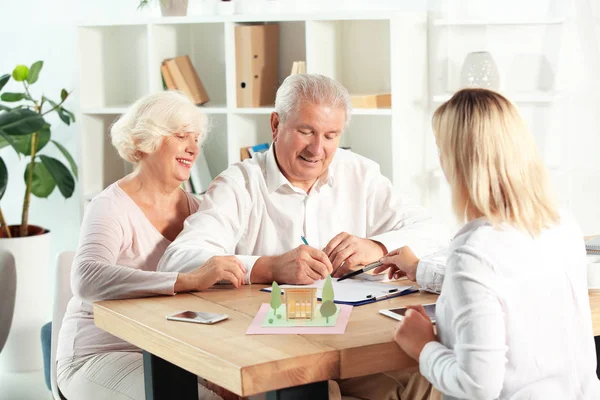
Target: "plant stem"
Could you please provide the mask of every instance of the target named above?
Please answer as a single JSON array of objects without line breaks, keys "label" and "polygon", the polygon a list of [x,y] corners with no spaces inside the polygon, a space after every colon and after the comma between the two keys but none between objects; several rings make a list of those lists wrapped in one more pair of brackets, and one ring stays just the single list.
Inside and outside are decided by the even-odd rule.
[{"label": "plant stem", "polygon": [[41,106],[38,106],[38,103],[32,98],[30,93],[29,90],[29,86],[25,83],[27,82],[23,81],[23,86],[24,84],[25,91],[31,101],[34,103],[36,112],[41,113]]},{"label": "plant stem", "polygon": [[25,238],[28,234],[28,216],[30,201],[31,188],[33,176],[37,146],[39,133],[35,132],[32,136],[31,141],[31,159],[27,176],[26,183],[25,195],[23,204],[22,217],[20,229],[20,236]]},{"label": "plant stem", "polygon": [[[44,116],[49,113],[59,108],[66,100],[66,97],[65,100],[61,100],[56,106],[51,109],[47,111],[42,113],[41,110],[41,108],[39,111],[42,116]],[[37,107],[37,102],[36,105]]]},{"label": "plant stem", "polygon": [[9,229],[4,218],[1,208],[0,209],[0,224],[2,229],[8,238],[10,238],[12,237]]}]

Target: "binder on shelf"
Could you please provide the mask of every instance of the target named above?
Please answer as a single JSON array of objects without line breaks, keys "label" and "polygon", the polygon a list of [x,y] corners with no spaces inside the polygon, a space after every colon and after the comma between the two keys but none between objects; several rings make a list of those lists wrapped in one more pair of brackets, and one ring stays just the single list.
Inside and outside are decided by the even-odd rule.
[{"label": "binder on shelf", "polygon": [[186,94],[196,105],[201,105],[209,101],[208,95],[188,56],[186,55],[164,60],[162,65],[166,67],[166,74],[161,66],[161,71],[163,71],[163,79],[165,79],[165,83],[169,89],[169,77],[175,89],[179,90]]},{"label": "binder on shelf", "polygon": [[191,169],[190,180],[193,187],[193,192],[196,194],[201,194],[205,193],[212,181],[212,175],[208,166],[208,164],[203,152],[201,150],[194,164]]},{"label": "binder on shelf", "polygon": [[237,107],[256,107],[273,105],[278,84],[278,64],[279,26],[275,23],[256,25],[236,25],[235,31],[236,80]]}]

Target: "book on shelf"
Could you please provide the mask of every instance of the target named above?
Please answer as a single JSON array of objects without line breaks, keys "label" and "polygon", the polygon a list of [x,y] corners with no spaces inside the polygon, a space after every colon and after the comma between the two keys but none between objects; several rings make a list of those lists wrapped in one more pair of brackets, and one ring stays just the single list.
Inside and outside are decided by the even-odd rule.
[{"label": "book on shelf", "polygon": [[186,94],[196,105],[201,105],[209,101],[208,95],[199,77],[188,56],[186,55],[169,59],[165,59],[161,66],[161,72],[166,87],[170,90],[174,89],[179,90]]},{"label": "book on shelf", "polygon": [[208,164],[203,152],[201,150],[194,164],[192,165],[191,170],[190,178],[192,189],[192,193],[199,194],[205,193],[212,181],[212,175],[208,166]]},{"label": "book on shelf", "polygon": [[270,145],[269,143],[262,143],[253,146],[249,146],[243,147],[240,150],[240,160],[242,161],[248,158],[252,158],[254,154],[259,153],[265,152],[269,149]]},{"label": "book on shelf", "polygon": [[585,245],[587,254],[600,255],[600,235],[599,235],[585,241]]}]

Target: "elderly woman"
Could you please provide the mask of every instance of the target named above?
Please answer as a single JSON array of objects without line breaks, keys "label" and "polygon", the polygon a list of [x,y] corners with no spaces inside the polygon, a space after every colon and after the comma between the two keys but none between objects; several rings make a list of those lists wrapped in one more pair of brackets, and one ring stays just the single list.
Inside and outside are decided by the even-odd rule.
[{"label": "elderly woman", "polygon": [[[558,212],[547,181],[547,172],[539,155],[533,138],[514,106],[500,94],[483,89],[465,89],[457,93],[436,111],[433,118],[433,127],[440,154],[441,166],[450,185],[455,215],[468,223],[455,235],[446,266],[446,274],[436,312],[438,337],[422,307],[413,307],[398,326],[395,338],[400,347],[410,356],[419,361],[421,373],[449,399],[600,399],[600,383],[595,373],[596,363],[587,286],[585,253],[581,231],[572,216]],[[382,258],[385,264],[393,265],[390,274],[394,274],[403,254]]]},{"label": "elderly woman", "polygon": [[[184,220],[198,209],[199,204],[193,196],[180,188],[181,183],[187,180],[207,130],[207,117],[183,95],[177,92],[163,92],[138,100],[111,128],[112,141],[122,158],[135,164],[134,172],[109,186],[92,200],[87,207],[82,225],[79,247],[73,263],[71,283],[74,296],[69,303],[59,336],[57,352],[57,379],[59,388],[67,399],[145,399],[141,350],[96,327],[93,320],[92,303],[97,301],[159,295],[172,295],[179,292],[204,290],[221,280],[228,280],[236,287],[242,285],[245,272],[243,265],[233,256],[214,257],[208,260],[205,265],[187,273],[157,272],[156,266],[164,251],[183,228]],[[200,399],[220,399],[217,395],[203,386],[199,386]]]}]

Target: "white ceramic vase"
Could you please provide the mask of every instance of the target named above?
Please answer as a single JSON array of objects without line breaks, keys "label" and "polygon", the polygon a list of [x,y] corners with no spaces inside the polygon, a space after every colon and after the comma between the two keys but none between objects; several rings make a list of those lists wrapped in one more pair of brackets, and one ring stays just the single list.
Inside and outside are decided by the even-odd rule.
[{"label": "white ceramic vase", "polygon": [[188,0],[160,0],[161,12],[163,16],[186,16],[188,8]]},{"label": "white ceramic vase", "polygon": [[51,236],[49,232],[44,234],[26,237],[6,238],[0,239],[0,249],[7,250],[12,253],[15,259],[17,280],[16,300],[12,323],[6,343],[0,355],[0,373],[11,372],[24,372],[40,370],[43,368],[43,361],[40,336],[42,326],[51,321],[52,311],[52,277],[50,255]]},{"label": "white ceramic vase", "polygon": [[500,86],[500,76],[496,65],[490,53],[486,51],[481,51],[477,52],[472,52],[468,54],[463,63],[461,70],[460,84],[462,88],[484,88],[498,90]]}]

